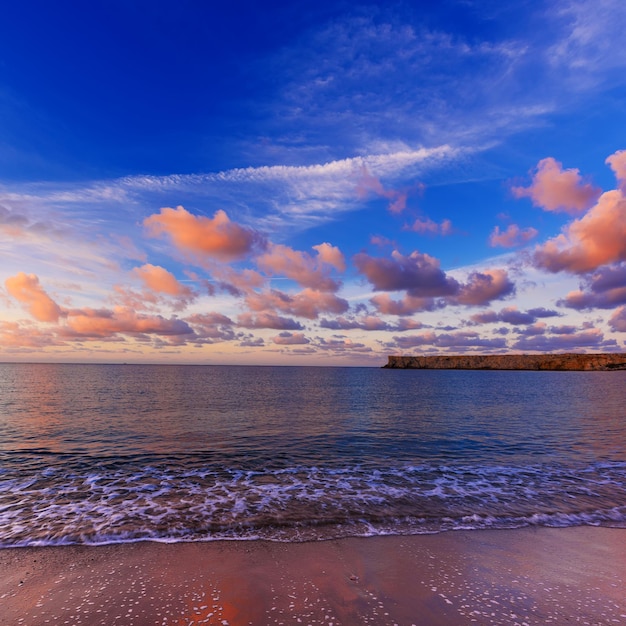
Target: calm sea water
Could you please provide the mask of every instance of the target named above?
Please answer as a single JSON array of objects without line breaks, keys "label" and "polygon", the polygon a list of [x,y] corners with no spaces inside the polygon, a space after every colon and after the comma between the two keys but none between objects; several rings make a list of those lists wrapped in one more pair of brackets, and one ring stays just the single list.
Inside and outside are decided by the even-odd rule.
[{"label": "calm sea water", "polygon": [[232,538],[295,541],[346,536],[428,533],[455,529],[506,528],[534,525],[565,526],[588,524],[626,528],[626,372],[589,372],[433,371],[331,368],[108,365],[0,364],[0,543],[1,547],[76,543],[95,544],[142,540],[181,541]]}]

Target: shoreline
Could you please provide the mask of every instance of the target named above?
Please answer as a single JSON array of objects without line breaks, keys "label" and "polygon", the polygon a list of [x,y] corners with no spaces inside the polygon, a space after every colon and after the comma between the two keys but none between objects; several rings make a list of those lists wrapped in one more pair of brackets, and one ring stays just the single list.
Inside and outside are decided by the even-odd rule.
[{"label": "shoreline", "polygon": [[437,534],[334,539],[320,542],[288,543],[237,540],[184,543],[141,542],[98,546],[62,546],[7,548],[0,550],[0,624],[117,624],[219,624],[223,626],[286,624],[368,624],[429,625],[566,623],[613,624],[626,623],[626,529],[582,526],[565,528],[531,528],[492,530],[450,531]]}]

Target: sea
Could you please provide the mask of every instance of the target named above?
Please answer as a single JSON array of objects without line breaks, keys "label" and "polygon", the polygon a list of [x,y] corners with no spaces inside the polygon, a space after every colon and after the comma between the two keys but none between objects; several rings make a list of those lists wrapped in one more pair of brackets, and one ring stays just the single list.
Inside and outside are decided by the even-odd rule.
[{"label": "sea", "polygon": [[394,370],[372,368],[77,364],[0,364],[0,547],[82,544],[94,545],[142,541],[174,542],[228,540],[312,541],[354,536],[405,535],[492,528],[599,526],[626,528],[626,372],[573,372]]}]

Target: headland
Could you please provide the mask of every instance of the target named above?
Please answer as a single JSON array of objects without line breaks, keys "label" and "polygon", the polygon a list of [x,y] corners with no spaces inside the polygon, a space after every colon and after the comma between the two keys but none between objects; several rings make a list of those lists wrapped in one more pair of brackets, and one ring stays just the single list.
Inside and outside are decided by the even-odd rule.
[{"label": "headland", "polygon": [[626,370],[626,353],[601,353],[589,354],[564,353],[560,354],[510,354],[488,355],[448,355],[426,356],[388,356],[388,362],[383,368],[396,369],[449,369],[484,370],[535,370],[558,371],[599,371]]}]

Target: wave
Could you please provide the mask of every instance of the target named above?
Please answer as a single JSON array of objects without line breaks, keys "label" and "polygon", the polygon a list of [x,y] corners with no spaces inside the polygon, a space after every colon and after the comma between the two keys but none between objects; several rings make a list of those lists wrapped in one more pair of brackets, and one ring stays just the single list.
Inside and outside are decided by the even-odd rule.
[{"label": "wave", "polygon": [[538,464],[524,466],[424,465],[373,466],[366,464],[338,467],[300,465],[281,469],[236,470],[190,462],[148,464],[136,461],[122,463],[47,465],[0,474],[0,547],[82,544],[96,545],[147,540],[164,542],[230,540],[310,541],[352,536],[433,533],[459,529],[512,528],[535,525],[557,527],[587,525],[626,527],[626,462],[606,462],[577,466]]}]

